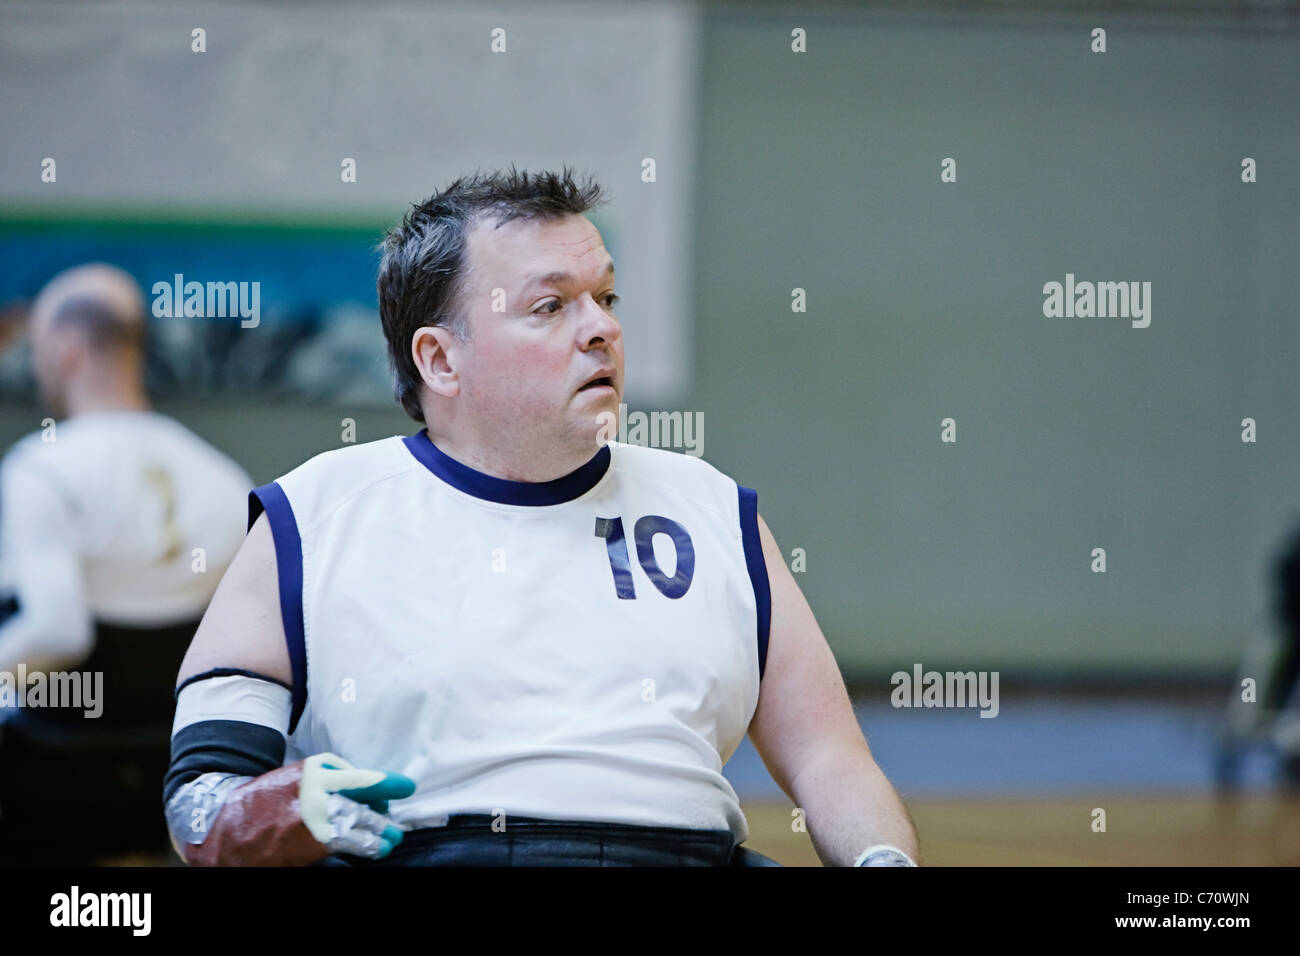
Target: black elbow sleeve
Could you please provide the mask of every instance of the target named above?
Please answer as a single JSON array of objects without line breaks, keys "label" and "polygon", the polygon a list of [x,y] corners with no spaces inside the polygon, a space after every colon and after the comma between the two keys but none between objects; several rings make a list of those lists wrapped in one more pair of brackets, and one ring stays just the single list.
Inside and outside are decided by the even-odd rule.
[{"label": "black elbow sleeve", "polygon": [[235,720],[207,720],[185,726],[172,737],[170,765],[163,782],[163,803],[167,804],[178,788],[204,774],[214,772],[256,777],[282,766],[286,750],[286,742],[282,732],[263,725]]}]

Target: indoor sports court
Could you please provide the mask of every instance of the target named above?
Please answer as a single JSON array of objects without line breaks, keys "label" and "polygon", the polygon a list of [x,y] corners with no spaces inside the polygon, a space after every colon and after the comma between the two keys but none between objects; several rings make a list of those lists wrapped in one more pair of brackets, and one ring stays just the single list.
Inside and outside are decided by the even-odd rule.
[{"label": "indoor sports court", "polygon": [[[0,534],[0,803],[31,810],[56,791],[75,815],[83,767],[142,829],[93,863],[181,866],[162,806],[181,787],[172,735],[227,703],[173,713],[177,676],[263,682],[260,714],[281,706],[306,728],[326,726],[324,697],[358,693],[374,726],[415,728],[421,757],[337,731],[303,739],[349,740],[361,770],[412,777],[422,800],[529,759],[498,756],[606,685],[550,679],[559,660],[589,664],[625,635],[628,692],[653,719],[640,743],[674,739],[702,762],[682,779],[707,780],[696,821],[743,809],[750,847],[786,867],[822,866],[806,813],[776,784],[750,736],[718,762],[763,693],[802,704],[834,697],[783,681],[824,637],[856,721],[914,828],[922,867],[1294,866],[1300,863],[1300,460],[1296,347],[1300,9],[1295,3],[753,2],[320,3],[100,4],[0,0],[0,453],[7,454]],[[317,495],[285,477],[321,454],[363,456],[366,444],[422,434],[421,400],[446,411],[432,333],[413,358],[409,322],[446,262],[402,264],[397,222],[459,176],[510,168],[588,172],[608,197],[547,250],[603,249],[617,266],[617,299],[574,298],[625,358],[581,363],[581,389],[601,393],[616,454],[693,478],[615,526],[607,511],[582,516],[582,546],[596,549],[590,588],[566,558],[463,529],[440,550],[431,516],[373,497],[372,518],[446,564],[426,607],[449,580],[480,596],[449,616],[430,610],[365,625],[366,601],[406,609],[394,545],[371,551],[374,578],[329,577],[310,562],[355,554],[373,535],[348,530]],[[260,513],[275,548],[241,580],[286,636],[270,676],[209,635],[204,667],[179,667]],[[188,440],[162,422],[146,439],[87,425],[100,358],[127,349],[141,386],[128,400],[204,443],[187,470],[136,468],[133,510],[116,511],[114,462]],[[592,766],[628,755],[607,743],[501,797],[468,788],[466,814],[525,801],[528,816],[591,820]],[[137,293],[64,295],[47,324],[87,330],[66,354],[41,347],[41,297],[65,271],[101,262]],[[18,685],[20,668],[105,676],[102,724]],[[465,240],[462,276],[515,275],[532,247]],[[495,453],[518,455],[542,400],[506,396]],[[481,467],[469,482],[565,486],[590,465],[546,469]],[[608,821],[680,827],[692,814],[664,800],[608,806]],[[95,433],[99,451],[64,472],[38,456]],[[461,630],[460,672],[438,672],[432,661],[449,622]],[[540,356],[476,384],[528,383],[557,365]],[[232,775],[291,765],[291,733]],[[23,714],[45,707],[66,716],[15,747]],[[843,780],[824,784],[850,806],[870,806],[852,763]],[[366,693],[417,699],[422,665],[431,683],[415,717]],[[356,667],[328,659],[330,620],[355,650]],[[459,771],[440,765],[439,727],[462,742]],[[877,844],[897,849],[907,826],[884,810]],[[133,595],[163,562],[179,574],[144,601]],[[512,309],[505,279],[480,301],[487,318]],[[519,701],[544,686],[566,703],[540,697],[534,723],[517,719]],[[816,626],[790,624],[795,592],[808,602]],[[810,641],[778,667],[757,671],[797,638]],[[808,715],[790,740],[822,740]],[[686,533],[726,512],[723,532]]]}]

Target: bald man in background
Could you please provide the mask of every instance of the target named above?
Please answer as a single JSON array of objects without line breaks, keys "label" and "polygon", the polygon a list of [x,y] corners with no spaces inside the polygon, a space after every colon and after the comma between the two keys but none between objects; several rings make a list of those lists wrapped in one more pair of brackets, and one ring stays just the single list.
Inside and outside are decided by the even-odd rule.
[{"label": "bald man in background", "polygon": [[[175,674],[212,594],[243,538],[250,478],[238,465],[173,420],[152,411],[144,385],[146,309],[140,288],[131,276],[114,267],[93,263],[58,274],[38,295],[28,319],[33,365],[43,404],[58,422],[18,441],[0,463],[0,863],[89,863],[126,853],[170,853],[159,810],[158,787],[168,765]],[[69,707],[68,679],[56,701],[51,678],[42,700],[34,694],[36,671],[72,673],[83,700]],[[18,707],[18,684],[25,682],[24,706]]]}]

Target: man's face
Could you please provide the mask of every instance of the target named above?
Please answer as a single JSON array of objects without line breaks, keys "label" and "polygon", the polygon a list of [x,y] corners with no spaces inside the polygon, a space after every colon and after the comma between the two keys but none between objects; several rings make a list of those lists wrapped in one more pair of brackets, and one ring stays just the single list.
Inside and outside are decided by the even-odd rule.
[{"label": "man's face", "polygon": [[[468,317],[470,342],[460,349],[458,412],[472,423],[479,439],[502,449],[595,453],[601,426],[617,420],[624,384],[624,355],[621,328],[612,310],[615,301],[613,265],[598,230],[582,215],[547,221],[515,220],[497,228],[495,219],[480,220],[467,235],[467,264],[470,268],[462,303]],[[583,387],[596,375],[608,375],[608,386]]]}]

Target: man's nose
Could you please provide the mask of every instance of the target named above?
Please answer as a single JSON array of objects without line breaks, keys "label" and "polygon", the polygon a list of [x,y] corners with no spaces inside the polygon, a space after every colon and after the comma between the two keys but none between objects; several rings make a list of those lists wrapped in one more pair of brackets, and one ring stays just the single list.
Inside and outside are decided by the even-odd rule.
[{"label": "man's nose", "polygon": [[584,313],[591,318],[583,326],[582,339],[584,346],[594,345],[597,341],[612,342],[621,337],[621,325],[613,315],[587,294],[584,298]]}]

